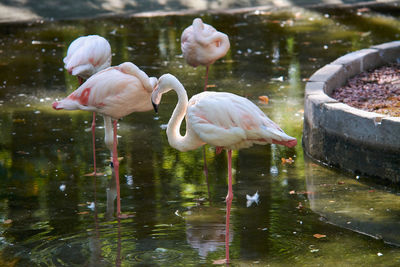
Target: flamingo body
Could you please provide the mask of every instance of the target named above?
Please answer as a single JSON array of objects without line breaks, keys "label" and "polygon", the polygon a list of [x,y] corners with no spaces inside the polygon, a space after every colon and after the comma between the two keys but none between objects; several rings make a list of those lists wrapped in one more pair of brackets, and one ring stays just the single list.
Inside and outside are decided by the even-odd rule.
[{"label": "flamingo body", "polygon": [[155,77],[150,78],[134,64],[129,62],[125,62],[115,67],[110,67],[93,75],[76,90],[64,99],[53,103],[53,108],[57,110],[61,109],[72,110],[85,110],[99,113],[105,116],[108,116],[114,119],[118,119],[133,112],[141,112],[151,110],[152,106],[149,99],[157,80]]},{"label": "flamingo body", "polygon": [[88,36],[83,36],[76,39],[71,43],[67,51],[67,54],[63,61],[65,65],[65,70],[66,68],[71,75],[77,76],[83,79],[87,79],[94,74],[101,70],[105,69],[111,65],[111,48],[109,42],[104,38],[100,36],[96,35],[90,35]]},{"label": "flamingo body", "polygon": [[259,144],[263,145],[271,143],[277,143],[285,145],[289,147],[296,145],[296,139],[287,135],[282,129],[272,121],[251,101],[243,97],[231,93],[221,92],[212,92],[208,91],[196,95],[191,98],[188,104],[187,113],[187,123],[204,142],[213,146],[229,149],[238,149],[250,147],[254,144]]},{"label": "flamingo body", "polygon": [[229,39],[227,35],[221,32],[218,32],[215,28],[210,25],[203,23],[200,18],[196,18],[191,26],[187,27],[183,32],[181,36],[181,49],[183,53],[183,56],[188,64],[194,67],[199,65],[208,66],[212,64],[221,57],[225,56],[230,47]]}]

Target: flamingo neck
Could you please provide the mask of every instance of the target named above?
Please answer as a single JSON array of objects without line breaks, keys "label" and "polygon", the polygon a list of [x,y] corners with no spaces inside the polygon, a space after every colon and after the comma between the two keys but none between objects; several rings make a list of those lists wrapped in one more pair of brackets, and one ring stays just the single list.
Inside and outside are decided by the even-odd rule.
[{"label": "flamingo neck", "polygon": [[172,90],[175,90],[178,96],[178,102],[175,108],[169,121],[168,126],[166,131],[168,139],[169,144],[173,147],[180,151],[186,151],[195,149],[199,147],[204,144],[199,138],[195,132],[189,127],[191,126],[186,123],[186,131],[184,136],[181,135],[180,130],[181,125],[184,118],[187,112],[188,102],[188,98],[185,88],[180,84],[176,84]]}]

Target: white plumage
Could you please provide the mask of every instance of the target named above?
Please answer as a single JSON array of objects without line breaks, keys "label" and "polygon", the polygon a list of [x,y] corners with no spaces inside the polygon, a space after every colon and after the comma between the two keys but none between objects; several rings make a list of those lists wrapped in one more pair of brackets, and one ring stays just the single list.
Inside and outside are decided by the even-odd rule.
[{"label": "white plumage", "polygon": [[111,65],[111,47],[107,40],[100,36],[96,35],[91,35],[87,36],[83,36],[76,39],[71,43],[67,51],[67,55],[63,60],[65,69],[67,69],[69,73],[75,76],[81,77],[83,79],[87,79],[91,76],[99,71],[108,67]]}]

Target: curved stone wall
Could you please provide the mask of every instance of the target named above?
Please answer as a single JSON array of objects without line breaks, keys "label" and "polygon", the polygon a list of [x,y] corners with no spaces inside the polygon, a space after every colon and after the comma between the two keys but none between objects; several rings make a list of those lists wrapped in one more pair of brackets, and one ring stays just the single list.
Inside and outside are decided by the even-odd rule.
[{"label": "curved stone wall", "polygon": [[366,70],[372,69],[393,62],[400,61],[400,41],[394,41],[347,54],[318,70],[312,75],[306,85],[305,92],[304,124],[303,135],[303,146],[306,154],[316,160],[354,173],[387,179],[397,183],[400,182],[400,118],[361,110],[349,106],[330,97],[333,90],[338,87],[345,85],[348,79]]}]

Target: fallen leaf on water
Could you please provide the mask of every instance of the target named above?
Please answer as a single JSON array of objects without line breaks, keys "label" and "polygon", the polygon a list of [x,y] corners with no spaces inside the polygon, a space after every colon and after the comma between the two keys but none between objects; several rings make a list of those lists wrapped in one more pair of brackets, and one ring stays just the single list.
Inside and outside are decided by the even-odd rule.
[{"label": "fallen leaf on water", "polygon": [[281,157],[282,164],[284,164],[289,163],[287,164],[291,164],[295,161],[290,157],[288,159],[282,158]]},{"label": "fallen leaf on water", "polygon": [[13,122],[18,123],[25,123],[25,119],[14,119]]},{"label": "fallen leaf on water", "polygon": [[6,221],[5,219],[3,223],[6,224],[11,224],[13,221],[11,219],[7,219]]},{"label": "fallen leaf on water", "polygon": [[260,101],[261,102],[267,104],[268,104],[269,100],[268,96],[260,96],[258,97]]},{"label": "fallen leaf on water", "polygon": [[314,234],[313,236],[316,238],[320,239],[321,238],[325,238],[326,236],[327,235],[319,234]]}]

